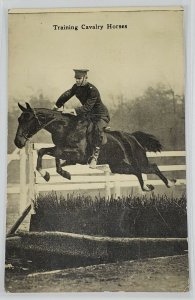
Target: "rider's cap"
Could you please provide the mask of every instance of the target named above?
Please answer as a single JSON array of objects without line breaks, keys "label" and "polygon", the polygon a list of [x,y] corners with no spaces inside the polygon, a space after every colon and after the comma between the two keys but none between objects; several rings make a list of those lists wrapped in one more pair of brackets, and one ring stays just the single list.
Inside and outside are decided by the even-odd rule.
[{"label": "rider's cap", "polygon": [[75,78],[80,78],[86,75],[88,74],[86,73],[90,70],[86,69],[74,69],[75,74]]}]

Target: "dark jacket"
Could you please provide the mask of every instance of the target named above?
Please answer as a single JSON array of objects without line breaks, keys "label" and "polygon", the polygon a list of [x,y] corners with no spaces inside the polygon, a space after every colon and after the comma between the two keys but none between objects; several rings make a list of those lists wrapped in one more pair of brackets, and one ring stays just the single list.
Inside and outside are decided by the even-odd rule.
[{"label": "dark jacket", "polygon": [[111,121],[110,120],[109,113],[107,108],[103,103],[101,99],[100,94],[98,90],[95,86],[90,83],[85,84],[87,85],[81,86],[77,86],[75,83],[73,86],[70,90],[68,90],[60,96],[56,103],[56,107],[60,107],[70,99],[71,97],[76,96],[79,100],[81,102],[82,106],[75,109],[77,114],[77,115],[87,113],[98,119],[103,119],[107,122]]}]

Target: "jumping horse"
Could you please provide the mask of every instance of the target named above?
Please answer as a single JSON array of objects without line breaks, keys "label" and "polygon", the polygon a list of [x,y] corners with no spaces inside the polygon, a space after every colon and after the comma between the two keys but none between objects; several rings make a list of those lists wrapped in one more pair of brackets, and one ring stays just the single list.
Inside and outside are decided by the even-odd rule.
[{"label": "jumping horse", "polygon": [[[43,108],[32,108],[27,102],[25,107],[18,103],[19,108],[23,111],[18,120],[19,123],[14,142],[18,148],[23,148],[28,140],[39,131],[43,129],[51,133],[52,140],[55,146],[48,148],[41,148],[38,152],[38,156],[36,169],[47,182],[50,178],[50,174],[46,171],[42,169],[42,159],[44,155],[49,155],[55,157],[56,167],[57,173],[67,179],[71,179],[71,174],[62,168],[61,160],[65,160],[65,165],[73,165],[77,163],[82,164],[87,164],[91,153],[90,139],[92,130],[92,122],[89,116],[76,116],[69,114],[62,114],[61,112]],[[156,174],[164,183],[168,188],[176,183],[176,179],[169,180],[162,174],[157,165],[149,162],[145,152],[161,152],[162,146],[158,140],[152,135],[138,131],[130,134],[122,131],[108,131],[106,134],[107,138],[107,142],[102,146],[98,160],[98,164],[109,164],[112,173],[127,174],[133,174],[138,178],[142,191],[152,191],[154,186],[145,184],[141,173],[150,174]]]}]

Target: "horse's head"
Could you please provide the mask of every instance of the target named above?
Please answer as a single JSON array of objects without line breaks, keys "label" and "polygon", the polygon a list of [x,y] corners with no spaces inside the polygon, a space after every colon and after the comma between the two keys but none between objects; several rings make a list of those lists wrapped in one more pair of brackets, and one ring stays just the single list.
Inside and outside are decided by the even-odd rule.
[{"label": "horse's head", "polygon": [[18,119],[18,123],[19,123],[17,131],[14,142],[17,147],[19,148],[23,148],[25,145],[28,139],[32,137],[38,130],[40,126],[39,120],[38,119],[36,115],[34,110],[32,109],[28,103],[26,103],[26,107],[23,106],[18,103],[19,108],[21,109],[22,113]]}]

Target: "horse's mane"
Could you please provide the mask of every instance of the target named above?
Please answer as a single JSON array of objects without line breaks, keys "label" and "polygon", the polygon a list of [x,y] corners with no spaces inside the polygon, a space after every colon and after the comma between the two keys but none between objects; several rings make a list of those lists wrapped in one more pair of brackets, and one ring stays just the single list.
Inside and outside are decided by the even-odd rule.
[{"label": "horse's mane", "polygon": [[65,114],[60,111],[56,111],[51,109],[45,108],[34,108],[35,111],[38,116],[40,114],[48,116],[52,116],[58,120],[61,121],[63,121],[65,117],[68,117],[70,121],[71,120],[78,120],[79,118],[80,117],[67,113],[65,113]]},{"label": "horse's mane", "polygon": [[76,116],[72,114],[68,113],[62,113],[61,111],[57,111],[47,108],[36,108],[32,109],[39,115],[40,114],[48,116],[52,116],[59,120],[59,121],[63,121],[64,117],[68,117],[70,121],[77,121],[81,120],[84,121],[88,121],[89,123],[93,121],[94,116],[86,113],[87,114],[76,115]]}]

